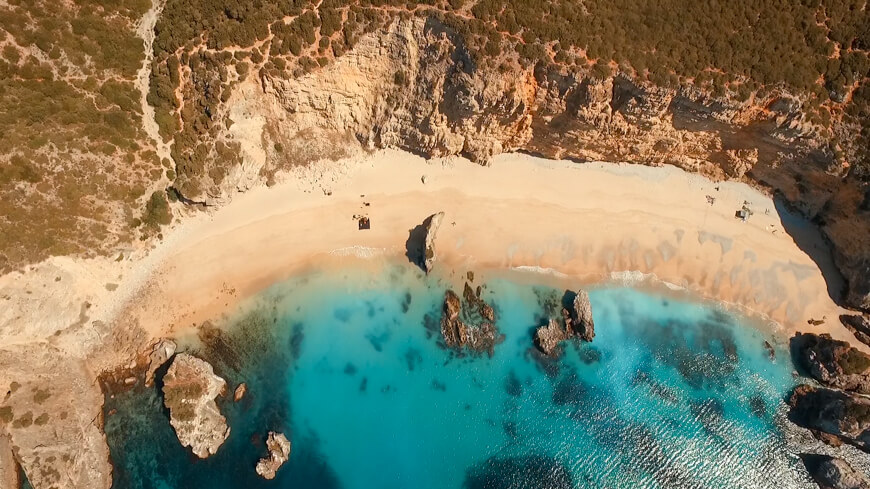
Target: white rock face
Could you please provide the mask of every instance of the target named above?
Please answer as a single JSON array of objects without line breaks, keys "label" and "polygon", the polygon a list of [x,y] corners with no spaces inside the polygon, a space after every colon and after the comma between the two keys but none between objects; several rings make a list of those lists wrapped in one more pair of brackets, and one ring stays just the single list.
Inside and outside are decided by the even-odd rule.
[{"label": "white rock face", "polygon": [[145,385],[149,386],[153,385],[155,371],[165,364],[175,353],[177,349],[177,345],[174,341],[167,339],[160,339],[154,344],[148,357],[148,367],[145,376]]},{"label": "white rock face", "polygon": [[191,355],[184,353],[177,355],[164,378],[163,392],[165,405],[170,411],[170,421],[182,445],[191,448],[194,454],[201,458],[206,458],[215,453],[229,435],[230,431],[225,418],[220,412],[215,400],[226,388],[226,382],[220,377],[214,374],[213,367],[208,363]]},{"label": "white rock face", "polygon": [[289,458],[291,451],[291,442],[281,433],[270,432],[267,441],[267,445],[270,455],[261,459],[256,466],[256,473],[268,480],[274,479],[278,470]]}]

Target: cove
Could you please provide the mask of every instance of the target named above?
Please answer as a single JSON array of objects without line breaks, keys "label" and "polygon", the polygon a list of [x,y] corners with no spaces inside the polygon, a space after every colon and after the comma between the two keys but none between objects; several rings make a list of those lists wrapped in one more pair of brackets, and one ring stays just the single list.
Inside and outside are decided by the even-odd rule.
[{"label": "cove", "polygon": [[[159,389],[139,387],[107,399],[105,428],[111,451],[116,489],[403,488],[447,489],[452,488],[775,488],[812,487],[787,441],[783,399],[796,382],[786,346],[772,334],[750,325],[748,320],[702,304],[622,286],[589,290],[597,329],[594,343],[568,344],[559,361],[541,358],[533,349],[532,334],[564,291],[502,278],[487,281],[482,295],[496,310],[497,326],[506,337],[491,357],[447,350],[440,343],[439,319],[446,282],[424,275],[406,264],[392,264],[379,271],[351,268],[307,273],[275,285],[253,299],[221,328],[211,327],[182,346],[212,363],[231,388],[246,381],[249,393],[237,404],[228,396],[218,402],[233,431],[216,455],[200,461],[178,443],[163,407]],[[257,459],[265,454],[265,438],[269,430],[284,432],[293,443],[292,454],[274,481],[263,480],[253,472]],[[764,341],[773,343],[774,359],[765,348]]]}]

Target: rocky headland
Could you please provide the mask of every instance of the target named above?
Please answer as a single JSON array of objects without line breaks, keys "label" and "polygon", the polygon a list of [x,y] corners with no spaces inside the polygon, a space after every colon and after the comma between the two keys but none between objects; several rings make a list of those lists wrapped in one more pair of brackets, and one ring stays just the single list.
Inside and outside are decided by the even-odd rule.
[{"label": "rocky headland", "polygon": [[230,431],[225,418],[221,413],[215,401],[218,396],[223,394],[226,388],[226,381],[215,374],[210,364],[189,354],[182,353],[175,356],[163,380],[164,402],[170,413],[170,422],[183,446],[190,447],[194,454],[201,458],[206,458],[217,451],[229,435]]},{"label": "rocky headland", "polygon": [[826,334],[820,335],[805,333],[795,335],[792,339],[792,349],[795,353],[800,366],[804,368],[810,375],[824,385],[833,388],[865,394],[870,394],[870,355],[851,346],[847,342],[835,340]]},{"label": "rocky headland", "polygon": [[790,420],[799,426],[809,429],[823,441],[835,445],[839,442],[851,444],[864,451],[870,452],[870,399],[836,390],[815,387],[807,385],[801,385],[794,390],[789,400],[790,409],[789,416]]}]

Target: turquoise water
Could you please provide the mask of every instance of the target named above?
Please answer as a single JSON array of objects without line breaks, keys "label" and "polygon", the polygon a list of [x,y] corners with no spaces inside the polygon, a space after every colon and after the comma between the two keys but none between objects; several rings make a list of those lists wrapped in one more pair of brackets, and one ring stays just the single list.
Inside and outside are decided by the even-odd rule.
[{"label": "turquoise water", "polygon": [[[239,404],[223,398],[220,403],[233,432],[216,456],[200,461],[180,446],[169,425],[157,389],[138,388],[107,401],[106,429],[115,468],[115,488],[344,488],[348,489],[427,488],[767,488],[811,487],[779,426],[783,419],[783,398],[795,382],[787,351],[769,335],[741,323],[739,319],[701,305],[624,288],[597,289],[590,292],[597,333],[593,344],[569,345],[560,361],[543,360],[531,350],[534,327],[544,320],[546,304],[558,299],[563,291],[502,280],[488,281],[483,297],[496,308],[497,324],[506,337],[492,357],[456,354],[439,346],[438,322],[445,285],[403,265],[393,265],[379,275],[359,270],[309,274],[275,286],[260,296],[225,330],[192,347],[234,386],[241,381],[248,382],[248,394]],[[264,439],[269,430],[284,431],[294,444],[291,458],[274,481],[261,480],[252,470],[265,451]],[[776,360],[771,360],[763,345],[766,339],[775,344]]]}]

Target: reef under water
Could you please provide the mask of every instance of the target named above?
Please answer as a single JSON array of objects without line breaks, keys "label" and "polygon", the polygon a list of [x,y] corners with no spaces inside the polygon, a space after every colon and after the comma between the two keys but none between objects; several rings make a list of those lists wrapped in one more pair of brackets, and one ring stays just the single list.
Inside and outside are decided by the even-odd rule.
[{"label": "reef under water", "polygon": [[[597,288],[590,291],[597,334],[593,343],[567,343],[560,359],[543,358],[533,347],[533,330],[548,318],[563,291],[501,279],[488,281],[482,297],[495,307],[497,328],[506,336],[492,356],[445,349],[440,339],[439,321],[446,284],[405,265],[390,265],[380,273],[352,269],[308,273],[275,285],[251,300],[225,325],[205,327],[185,348],[214,364],[216,372],[228,380],[231,393],[218,401],[232,431],[216,455],[201,461],[178,443],[163,406],[159,382],[152,388],[138,387],[107,399],[105,426],[114,466],[115,489],[251,489],[272,487],[329,489],[446,488],[491,489],[603,487],[614,488],[774,488],[813,487],[785,434],[784,398],[796,382],[785,343],[746,320],[706,305],[624,287]],[[270,430],[285,433],[292,442],[291,457],[272,482],[262,479],[253,471],[258,459],[266,454],[265,440]],[[232,401],[232,387],[245,381],[248,393],[238,403]],[[774,356],[765,347],[765,341],[772,343]]]}]

